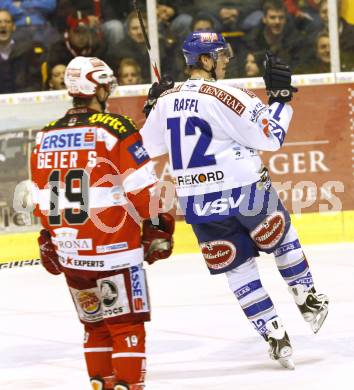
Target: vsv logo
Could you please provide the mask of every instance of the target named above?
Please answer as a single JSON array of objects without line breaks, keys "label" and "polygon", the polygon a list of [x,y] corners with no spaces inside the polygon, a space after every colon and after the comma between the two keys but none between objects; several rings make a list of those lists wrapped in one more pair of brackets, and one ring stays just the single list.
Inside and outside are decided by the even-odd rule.
[{"label": "vsv logo", "polygon": [[40,150],[41,152],[58,151],[74,150],[89,149],[93,149],[95,146],[95,142],[96,136],[95,129],[89,128],[79,128],[75,129],[65,129],[53,131],[48,131],[50,132],[44,134],[41,144]]},{"label": "vsv logo", "polygon": [[197,203],[194,205],[194,209],[195,213],[199,216],[207,216],[213,214],[221,214],[225,212],[230,209],[234,209],[238,207],[241,203],[245,196],[243,193],[236,201],[233,197],[215,199],[217,200],[206,202],[203,206]]}]

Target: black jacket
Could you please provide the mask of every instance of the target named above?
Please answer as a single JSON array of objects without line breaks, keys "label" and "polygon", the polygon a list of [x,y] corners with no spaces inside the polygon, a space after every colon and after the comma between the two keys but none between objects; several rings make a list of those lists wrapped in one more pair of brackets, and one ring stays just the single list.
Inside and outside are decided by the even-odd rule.
[{"label": "black jacket", "polygon": [[9,57],[7,60],[0,58],[0,94],[8,93],[23,92],[37,91],[41,90],[42,79],[41,72],[41,65],[44,59],[44,50],[41,46],[35,45],[29,41],[15,41],[15,45],[13,47]]}]

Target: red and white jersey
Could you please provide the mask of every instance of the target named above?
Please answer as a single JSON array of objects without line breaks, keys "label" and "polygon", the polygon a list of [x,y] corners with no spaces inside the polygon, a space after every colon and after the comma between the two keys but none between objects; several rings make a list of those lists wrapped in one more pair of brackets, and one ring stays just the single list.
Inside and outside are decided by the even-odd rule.
[{"label": "red and white jersey", "polygon": [[114,270],[133,266],[143,262],[143,251],[140,240],[141,232],[139,215],[143,218],[149,218],[151,203],[151,190],[157,179],[152,163],[142,144],[141,137],[133,121],[128,117],[120,115],[96,112],[83,108],[70,109],[64,117],[51,123],[37,134],[35,146],[31,158],[32,181],[36,184],[33,196],[36,207],[35,214],[39,217],[44,228],[49,230],[58,253],[61,264],[65,267],[73,269],[99,271]]}]

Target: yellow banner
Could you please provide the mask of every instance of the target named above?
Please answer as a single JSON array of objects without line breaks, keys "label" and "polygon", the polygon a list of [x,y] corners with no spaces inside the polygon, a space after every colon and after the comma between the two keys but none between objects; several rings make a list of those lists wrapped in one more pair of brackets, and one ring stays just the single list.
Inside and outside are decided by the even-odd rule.
[{"label": "yellow banner", "polygon": [[[292,215],[292,221],[299,235],[302,244],[315,244],[339,242],[347,242],[354,241],[354,211],[342,211],[344,212],[314,213],[305,213],[298,215]],[[0,235],[0,244],[1,252],[0,263],[23,260],[33,260],[39,257],[37,241],[38,232],[32,232],[30,233],[6,234]],[[176,226],[174,254],[182,254],[199,252],[199,248],[191,227],[183,221],[177,221]]]},{"label": "yellow banner", "polygon": [[347,22],[353,24],[354,26],[354,1],[352,0],[342,0],[342,6],[341,15]]}]

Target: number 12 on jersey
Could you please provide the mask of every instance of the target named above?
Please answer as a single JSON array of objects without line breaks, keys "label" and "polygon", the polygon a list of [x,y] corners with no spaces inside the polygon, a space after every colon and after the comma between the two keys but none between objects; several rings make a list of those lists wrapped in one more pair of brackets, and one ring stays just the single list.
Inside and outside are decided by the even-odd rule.
[{"label": "number 12 on jersey", "polygon": [[[173,170],[184,169],[182,159],[182,141],[185,135],[186,136],[196,135],[197,131],[197,127],[200,131],[200,135],[195,145],[189,162],[186,168],[194,168],[215,165],[216,161],[214,154],[205,154],[212,140],[212,131],[208,122],[196,116],[187,118],[184,130],[181,135],[181,117],[169,118],[167,120],[167,129],[171,131],[171,157]],[[183,141],[187,143],[187,140]]]}]

